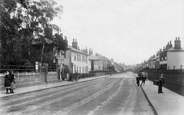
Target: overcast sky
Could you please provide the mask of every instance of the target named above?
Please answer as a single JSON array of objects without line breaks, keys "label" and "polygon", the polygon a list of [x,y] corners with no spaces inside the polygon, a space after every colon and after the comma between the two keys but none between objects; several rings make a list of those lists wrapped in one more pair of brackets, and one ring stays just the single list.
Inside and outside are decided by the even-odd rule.
[{"label": "overcast sky", "polygon": [[71,46],[73,38],[77,39],[80,48],[92,48],[93,51],[105,56],[110,59],[112,58],[116,62],[120,63],[124,63],[127,65],[131,65],[141,63],[145,60],[148,60],[150,56],[154,55],[160,48],[162,48],[171,40],[173,44],[176,37],[180,37],[182,44],[182,48],[184,45],[184,0],[54,0],[63,6],[63,13],[60,20],[54,20],[54,24],[55,23],[59,25],[61,29],[63,34],[68,37],[69,46],[70,44]]}]

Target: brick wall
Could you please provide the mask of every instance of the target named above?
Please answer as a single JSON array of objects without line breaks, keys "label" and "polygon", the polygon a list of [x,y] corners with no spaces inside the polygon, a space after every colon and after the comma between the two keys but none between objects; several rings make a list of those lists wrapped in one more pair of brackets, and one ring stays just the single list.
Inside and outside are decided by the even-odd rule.
[{"label": "brick wall", "polygon": [[[14,73],[14,74],[16,78],[16,86],[18,87],[22,87],[34,85],[45,83],[45,73],[37,73],[31,72],[33,73]],[[55,72],[49,72],[47,76],[47,81],[50,82],[57,81],[58,79],[57,77],[57,73]],[[4,75],[0,75],[0,89],[4,89]]]}]

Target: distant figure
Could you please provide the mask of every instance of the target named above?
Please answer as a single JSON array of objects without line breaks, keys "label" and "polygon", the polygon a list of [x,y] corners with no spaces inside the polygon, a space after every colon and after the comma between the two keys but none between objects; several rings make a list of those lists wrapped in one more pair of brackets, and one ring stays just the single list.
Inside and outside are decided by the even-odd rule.
[{"label": "distant figure", "polygon": [[161,74],[158,80],[158,93],[163,93],[162,88],[163,84],[164,86],[164,81],[163,74]]},{"label": "distant figure", "polygon": [[4,87],[6,88],[6,94],[9,94],[9,90],[11,90],[11,76],[9,75],[9,71],[7,71],[5,75]]},{"label": "distant figure", "polygon": [[143,80],[142,79],[142,73],[140,71],[138,75],[139,77],[139,81]]},{"label": "distant figure", "polygon": [[138,87],[140,85],[140,81],[139,83],[140,79],[138,75],[136,75],[136,82]]},{"label": "distant figure", "polygon": [[15,85],[15,77],[12,70],[10,70],[9,73],[11,85],[10,93],[14,93]]},{"label": "distant figure", "polygon": [[145,72],[143,72],[142,75],[142,81],[141,86],[146,84],[145,83],[145,82],[147,78],[146,79],[147,76]]}]

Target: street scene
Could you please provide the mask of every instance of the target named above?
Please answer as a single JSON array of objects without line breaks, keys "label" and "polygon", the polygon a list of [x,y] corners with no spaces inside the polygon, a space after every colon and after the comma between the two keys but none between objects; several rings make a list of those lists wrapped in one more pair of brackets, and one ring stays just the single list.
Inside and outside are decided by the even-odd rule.
[{"label": "street scene", "polygon": [[184,0],[81,0],[0,0],[0,115],[184,115],[184,111],[183,107],[184,103]]},{"label": "street scene", "polygon": [[150,106],[148,101],[143,93],[141,88],[136,85],[135,81],[135,77],[133,73],[129,72],[128,73],[109,76],[89,81],[79,83],[75,83],[71,85],[43,90],[25,94],[13,96],[12,98],[8,97],[1,100],[1,113],[6,113],[9,115],[37,115],[41,114],[48,115],[103,115],[123,115],[127,114],[128,115],[133,114],[140,115],[138,114],[145,115],[154,115],[154,112],[152,106]]}]

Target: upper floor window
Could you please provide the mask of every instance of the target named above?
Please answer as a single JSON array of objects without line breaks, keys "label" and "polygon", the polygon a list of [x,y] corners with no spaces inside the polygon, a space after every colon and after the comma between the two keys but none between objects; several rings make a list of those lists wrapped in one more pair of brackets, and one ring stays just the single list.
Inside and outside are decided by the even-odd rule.
[{"label": "upper floor window", "polygon": [[81,55],[79,53],[78,57],[79,55],[79,62],[81,62]]},{"label": "upper floor window", "polygon": [[74,61],[76,61],[76,53],[74,53]]},{"label": "upper floor window", "polygon": [[82,55],[82,62],[86,62],[86,56],[84,55]]},{"label": "upper floor window", "polygon": [[77,61],[79,61],[79,55],[77,53]]}]

